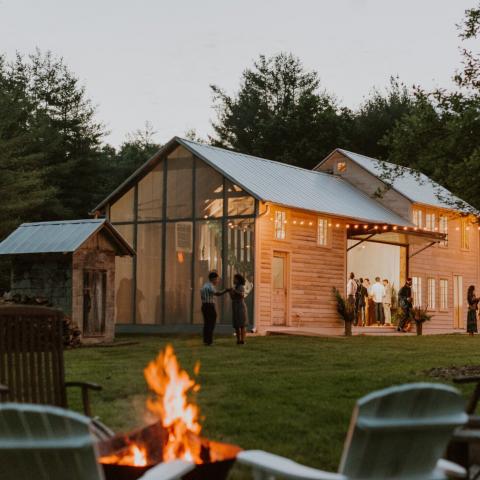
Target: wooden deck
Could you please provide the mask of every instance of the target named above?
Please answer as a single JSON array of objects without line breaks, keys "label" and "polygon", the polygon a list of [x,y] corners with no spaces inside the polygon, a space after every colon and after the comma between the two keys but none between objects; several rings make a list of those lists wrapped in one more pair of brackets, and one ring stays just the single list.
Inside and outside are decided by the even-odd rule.
[{"label": "wooden deck", "polygon": [[[344,337],[344,331],[342,327],[335,328],[315,327],[291,327],[271,326],[273,327],[268,327],[263,331],[267,335],[286,335],[307,336],[330,337],[334,336],[339,337]],[[416,334],[414,328],[412,332],[407,333],[397,332],[395,326],[371,326],[367,327],[353,327],[353,336],[415,336]],[[423,335],[448,334],[465,334],[465,331],[440,330],[430,331],[426,330]]]}]

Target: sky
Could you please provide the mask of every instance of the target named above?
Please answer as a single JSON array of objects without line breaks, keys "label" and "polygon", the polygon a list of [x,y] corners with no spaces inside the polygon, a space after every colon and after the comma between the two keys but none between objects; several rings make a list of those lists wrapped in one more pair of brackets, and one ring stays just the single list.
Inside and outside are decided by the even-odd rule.
[{"label": "sky", "polygon": [[106,141],[117,146],[132,132],[143,127],[148,120],[154,128],[156,141],[163,143],[175,135],[183,136],[187,130],[194,129],[201,138],[212,133],[211,121],[215,119],[210,84],[216,84],[231,94],[238,90],[242,71],[251,66],[259,54],[272,55],[282,52],[290,52],[300,57],[306,69],[318,71],[323,88],[336,95],[341,104],[354,108],[359,105],[373,87],[384,88],[394,74],[409,85],[418,84],[428,88],[437,86],[450,87],[453,72],[460,64],[458,31],[455,26],[461,21],[464,10],[477,4],[474,0],[138,0],[0,0],[0,52],[12,58],[16,51],[27,54],[37,48],[60,55],[81,80],[97,109],[97,118],[104,123],[109,131]]}]

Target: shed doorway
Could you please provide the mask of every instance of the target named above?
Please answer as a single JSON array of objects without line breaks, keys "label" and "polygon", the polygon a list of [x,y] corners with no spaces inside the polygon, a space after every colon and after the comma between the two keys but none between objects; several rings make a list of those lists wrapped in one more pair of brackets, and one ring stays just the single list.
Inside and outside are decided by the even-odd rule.
[{"label": "shed doorway", "polygon": [[272,308],[271,312],[272,318],[272,325],[279,326],[283,326],[287,325],[288,297],[288,287],[289,283],[288,278],[288,254],[284,252],[273,252],[272,271]]},{"label": "shed doorway", "polygon": [[105,270],[84,270],[83,279],[83,335],[87,337],[103,335],[105,331],[107,284],[107,275]]},{"label": "shed doorway", "polygon": [[375,281],[375,277],[380,277],[382,282],[386,278],[392,287],[392,303],[395,304],[395,298],[399,289],[405,282],[407,275],[407,247],[399,245],[367,241],[358,244],[358,240],[348,240],[348,247],[354,247],[347,251],[347,277],[350,272],[355,273],[355,278],[369,279],[371,286]]}]

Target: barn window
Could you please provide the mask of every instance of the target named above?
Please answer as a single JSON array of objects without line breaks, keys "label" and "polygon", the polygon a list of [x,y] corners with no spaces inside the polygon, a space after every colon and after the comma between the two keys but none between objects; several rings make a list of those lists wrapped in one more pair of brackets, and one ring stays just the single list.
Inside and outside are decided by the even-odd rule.
[{"label": "barn window", "polygon": [[327,246],[328,244],[328,220],[324,218],[318,218],[317,223],[317,244],[320,246]]},{"label": "barn window", "polygon": [[275,239],[280,240],[284,240],[286,237],[286,212],[284,211],[276,211],[275,214]]}]

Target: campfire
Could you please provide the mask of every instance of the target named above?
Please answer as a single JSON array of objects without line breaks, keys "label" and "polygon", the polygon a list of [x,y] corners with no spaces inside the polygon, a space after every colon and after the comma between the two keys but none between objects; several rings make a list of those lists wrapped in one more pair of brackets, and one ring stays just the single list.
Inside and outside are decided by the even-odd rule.
[{"label": "campfire", "polygon": [[[202,428],[200,421],[200,411],[198,406],[192,399],[192,395],[200,390],[200,386],[179,364],[172,346],[168,345],[144,370],[145,379],[152,394],[147,398],[146,407],[149,414],[156,420],[148,426],[127,434],[118,435],[100,444],[100,462],[103,466],[106,478],[118,480],[136,480],[147,470],[158,463],[178,459],[193,461],[198,466],[184,478],[189,480],[207,478],[225,479],[240,449],[236,446],[211,441],[200,436]],[[198,362],[193,369],[196,377],[198,374],[200,366]]]}]

